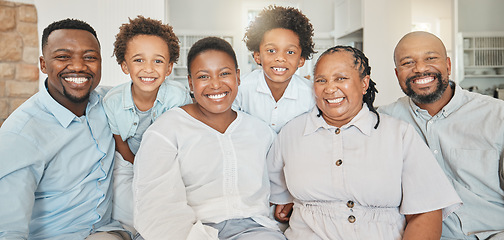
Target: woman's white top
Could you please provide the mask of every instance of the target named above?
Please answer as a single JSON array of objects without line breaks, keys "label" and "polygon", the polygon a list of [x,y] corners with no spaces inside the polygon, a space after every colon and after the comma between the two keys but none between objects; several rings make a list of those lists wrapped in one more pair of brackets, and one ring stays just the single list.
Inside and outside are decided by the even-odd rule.
[{"label": "woman's white top", "polygon": [[140,148],[135,158],[133,187],[134,191],[134,226],[145,239],[217,239],[217,230],[201,223],[217,223],[229,219],[250,217],[260,224],[269,227],[276,228],[275,224],[269,217],[269,183],[266,165],[266,156],[276,134],[262,121],[245,113],[237,112],[237,117],[223,134],[219,132],[191,116],[181,108],[174,108],[169,110],[156,120],[144,134]]}]

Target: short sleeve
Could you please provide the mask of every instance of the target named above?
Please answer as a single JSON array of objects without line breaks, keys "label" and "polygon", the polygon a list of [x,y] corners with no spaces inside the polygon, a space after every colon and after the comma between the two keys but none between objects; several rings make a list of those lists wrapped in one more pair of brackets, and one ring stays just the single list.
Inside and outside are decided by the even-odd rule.
[{"label": "short sleeve", "polygon": [[452,212],[458,208],[461,204],[461,200],[429,149],[412,126],[408,124],[403,139],[403,162],[402,183],[403,197],[400,208],[400,212],[406,215],[423,213],[441,209],[443,209],[443,220]]}]

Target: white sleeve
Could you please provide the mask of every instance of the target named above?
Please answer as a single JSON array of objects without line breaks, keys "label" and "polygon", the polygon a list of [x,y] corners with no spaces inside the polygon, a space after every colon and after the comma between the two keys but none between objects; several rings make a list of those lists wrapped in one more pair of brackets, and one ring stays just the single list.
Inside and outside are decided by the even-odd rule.
[{"label": "white sleeve", "polygon": [[285,204],[293,202],[293,198],[288,191],[285,179],[284,172],[284,161],[282,156],[281,151],[280,135],[278,135],[275,140],[267,156],[268,172],[270,180],[271,195],[270,196],[270,202],[276,204]]},{"label": "white sleeve", "polygon": [[180,165],[177,155],[177,148],[165,137],[154,130],[145,132],[138,152],[135,159],[134,168],[133,190],[134,206],[134,226],[139,233],[146,239],[217,239],[217,230],[208,226],[205,226],[198,221],[193,210],[187,203],[185,186],[181,176]]}]

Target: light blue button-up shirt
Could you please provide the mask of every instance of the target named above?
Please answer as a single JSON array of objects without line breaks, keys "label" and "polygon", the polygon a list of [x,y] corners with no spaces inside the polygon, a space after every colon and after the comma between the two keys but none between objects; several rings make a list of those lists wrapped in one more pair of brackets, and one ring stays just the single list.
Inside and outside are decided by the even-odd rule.
[{"label": "light blue button-up shirt", "polygon": [[309,80],[294,74],[291,79],[282,97],[276,102],[264,78],[264,73],[262,69],[258,69],[248,74],[242,78],[238,93],[233,104],[233,109],[245,112],[259,118],[268,124],[277,134],[285,124],[292,119],[302,114],[311,110],[315,104],[315,100],[313,90],[313,83]]},{"label": "light blue button-up shirt", "polygon": [[19,107],[3,124],[0,131],[0,239],[83,239],[96,231],[121,230],[120,223],[111,219],[112,186],[111,184],[114,154],[114,143],[101,102],[102,95],[95,91],[91,93],[85,116],[78,117],[54,100],[44,88]]},{"label": "light blue button-up shirt", "polygon": [[412,124],[420,134],[429,147],[447,176],[451,181],[464,204],[461,208],[443,222],[443,236],[452,239],[476,239],[475,234],[480,239],[485,239],[492,234],[504,230],[504,185],[502,181],[504,149],[504,101],[475,93],[471,93],[456,86],[454,95],[448,104],[434,116],[430,116],[426,110],[420,108],[408,97],[400,98],[397,102],[379,108],[379,112],[395,116]]},{"label": "light blue button-up shirt", "polygon": [[[135,109],[135,104],[133,100],[131,88],[132,83],[131,81],[115,87],[108,92],[104,99],[104,106],[108,117],[111,130],[113,134],[120,135],[123,141],[125,141],[129,138],[134,136],[138,127],[140,118]],[[156,120],[160,115],[169,109],[187,104],[192,103],[188,90],[181,84],[175,81],[165,80],[160,86],[153,106],[150,112],[152,121]]]}]

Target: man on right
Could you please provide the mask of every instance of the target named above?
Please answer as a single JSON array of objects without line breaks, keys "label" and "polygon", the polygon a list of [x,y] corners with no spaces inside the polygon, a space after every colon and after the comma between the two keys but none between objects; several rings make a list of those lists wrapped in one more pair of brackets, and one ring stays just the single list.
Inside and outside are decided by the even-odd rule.
[{"label": "man on right", "polygon": [[504,147],[504,101],[464,90],[449,79],[451,71],[451,61],[441,40],[431,33],[423,32],[412,32],[405,35],[398,43],[394,52],[395,72],[402,89],[406,96],[389,105],[380,107],[379,111],[401,119],[413,125],[428,145],[464,203],[461,207],[443,221],[442,239],[504,239],[504,171],[503,167]]}]

